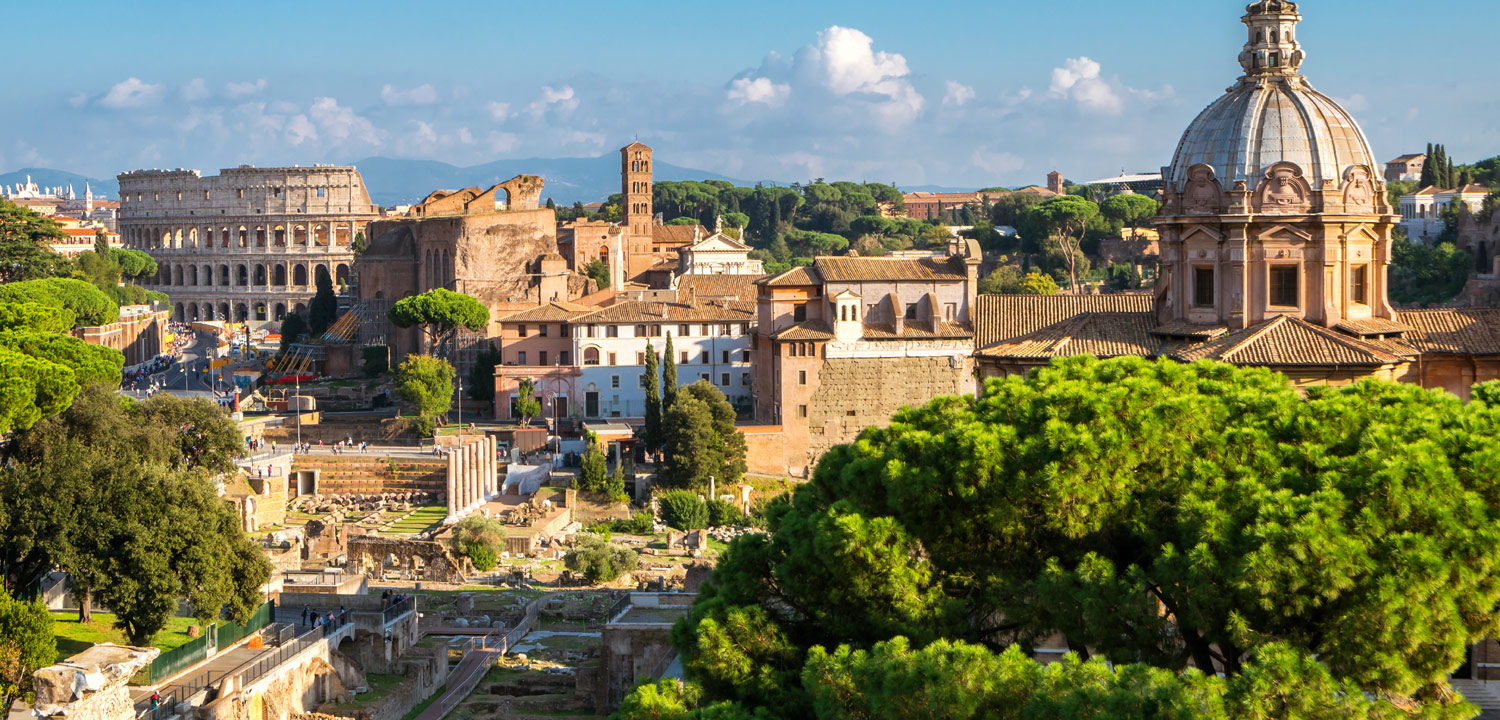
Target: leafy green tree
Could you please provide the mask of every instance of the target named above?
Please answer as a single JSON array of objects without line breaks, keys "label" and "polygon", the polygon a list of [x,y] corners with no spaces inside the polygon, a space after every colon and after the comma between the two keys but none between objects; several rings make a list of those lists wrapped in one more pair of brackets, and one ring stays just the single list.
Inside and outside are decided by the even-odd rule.
[{"label": "leafy green tree", "polygon": [[629,500],[625,490],[625,481],[623,467],[623,463],[618,463],[611,471],[602,491],[612,502],[620,503]]},{"label": "leafy green tree", "polygon": [[101,254],[101,257],[111,258],[118,267],[121,275],[134,281],[144,277],[154,276],[159,272],[158,263],[148,254],[138,250],[117,248]]},{"label": "leafy green tree", "polygon": [[320,269],[316,274],[315,283],[315,294],[308,306],[308,331],[315,338],[320,337],[334,324],[338,317],[338,302],[329,273]]},{"label": "leafy green tree", "polygon": [[1150,196],[1136,194],[1123,194],[1110,197],[1100,204],[1100,211],[1103,216],[1121,223],[1132,230],[1132,240],[1138,239],[1138,229],[1152,219],[1160,209],[1160,203]]},{"label": "leafy green tree", "polygon": [[119,385],[125,356],[119,351],[105,346],[92,344],[68,335],[19,331],[0,331],[0,346],[69,368],[73,371],[76,382],[80,385],[95,382]]},{"label": "leafy green tree", "polygon": [[660,386],[660,376],[657,356],[654,346],[648,344],[644,364],[644,388],[645,400],[643,425],[641,431],[641,438],[647,450],[653,452],[660,448],[661,436],[662,404]]},{"label": "leafy green tree", "polygon": [[233,619],[244,620],[262,600],[260,589],[269,577],[269,564],[241,530],[239,520],[220,498],[212,479],[229,469],[241,446],[238,429],[213,403],[160,396],[137,404],[120,397],[110,386],[95,384],[85,389],[65,412],[14,434],[5,449],[8,462],[0,473],[0,567],[12,592],[33,593],[41,577],[57,566],[68,571],[85,619],[92,599],[108,604],[132,644],[148,644],[185,599],[202,622],[217,619],[225,607]]},{"label": "leafy green tree", "polygon": [[982,294],[1032,294],[1053,295],[1058,293],[1059,289],[1055,281],[1049,276],[1034,271],[1024,274],[1020,266],[1008,264],[1008,258],[1002,256],[1000,260],[1001,264],[988,275],[980,280],[978,292]]},{"label": "leafy green tree", "polygon": [[482,545],[472,544],[463,546],[463,555],[469,558],[476,571],[485,572],[493,569],[498,561],[497,553],[493,547]]},{"label": "leafy green tree", "polygon": [[44,278],[9,283],[0,285],[0,302],[24,303],[32,302],[52,307],[66,308],[72,312],[79,326],[102,326],[118,321],[119,317],[117,302],[86,281],[69,278]]},{"label": "leafy green tree", "polygon": [[497,551],[505,541],[506,533],[503,525],[496,519],[479,515],[470,515],[460,520],[454,527],[452,538],[453,547],[471,560],[477,570],[484,572],[493,568],[497,561]]},{"label": "leafy green tree", "polygon": [[99,255],[110,255],[111,249],[108,240],[108,236],[104,228],[101,227],[96,230],[94,237],[94,252]]},{"label": "leafy green tree", "polygon": [[495,398],[495,368],[501,364],[502,360],[501,353],[492,342],[476,354],[475,360],[470,369],[469,374],[468,394],[472,399],[481,401],[492,402]]},{"label": "leafy green tree", "polygon": [[707,501],[708,521],[710,527],[716,527],[742,524],[744,516],[740,509],[733,503],[716,498],[712,498]]},{"label": "leafy green tree", "polygon": [[414,407],[417,415],[417,432],[424,436],[431,435],[435,430],[439,420],[445,418],[451,407],[454,390],[455,369],[447,361],[429,356],[411,355],[396,368],[393,380],[400,396]]},{"label": "leafy green tree", "polygon": [[673,345],[672,334],[668,331],[663,354],[662,387],[662,407],[664,415],[674,402],[679,390],[678,384],[675,353]]},{"label": "leafy green tree", "polygon": [[528,427],[532,419],[541,414],[541,404],[535,397],[535,382],[530,379],[523,379],[518,384],[518,395],[516,403],[516,408],[521,427]]},{"label": "leafy green tree", "polygon": [[67,259],[52,251],[50,246],[63,240],[65,235],[56,221],[0,198],[0,284],[66,275],[71,265]]},{"label": "leafy green tree", "polygon": [[[806,709],[828,698],[821,677],[838,677],[852,660],[824,663],[814,647],[855,651],[906,638],[912,648],[939,648],[942,641],[983,646],[991,654],[1061,635],[1080,658],[1016,701],[1047,703],[1000,717],[1072,717],[1093,696],[1093,707],[1181,707],[1165,717],[1216,717],[1217,710],[1199,715],[1181,692],[1213,692],[1223,695],[1232,718],[1454,716],[1445,676],[1500,622],[1500,485],[1491,482],[1500,383],[1478,386],[1469,405],[1446,393],[1368,380],[1351,386],[1307,388],[1304,396],[1280,374],[1218,364],[1074,357],[1022,377],[989,381],[980,397],[947,397],[896,414],[888,428],[871,428],[823,456],[812,479],[768,511],[769,536],[745,537],[733,543],[695,602],[691,617],[674,631],[688,677],[703,689],[704,702],[733,701],[781,717],[813,717]],[[839,697],[856,703],[883,687],[902,687],[874,676],[869,685],[831,682]],[[954,702],[984,702],[952,687],[910,690],[954,693]],[[964,673],[922,674],[953,686]],[[1117,680],[1099,674],[1110,666],[1083,662],[1092,656],[1113,664]]]},{"label": "leafy green tree", "polygon": [[595,259],[584,266],[584,274],[593,279],[600,290],[609,289],[611,285],[610,278],[609,268],[608,264],[601,260]]},{"label": "leafy green tree", "polygon": [[1067,195],[1048,199],[1028,211],[1028,219],[1033,225],[1044,229],[1050,235],[1055,235],[1062,249],[1068,273],[1070,289],[1075,294],[1078,290],[1077,278],[1079,273],[1077,259],[1081,252],[1081,245],[1089,220],[1099,213],[1099,206],[1092,202],[1079,196]]},{"label": "leafy green tree", "polygon": [[308,329],[308,323],[300,313],[292,312],[283,319],[280,329],[281,338],[279,352],[285,353],[295,344],[302,340]]},{"label": "leafy green tree", "polygon": [[607,460],[597,441],[591,439],[583,455],[579,480],[579,489],[585,492],[595,493],[602,492],[605,488],[608,473]]},{"label": "leafy green tree", "polygon": [[1435,246],[1399,238],[1391,242],[1392,261],[1389,271],[1389,299],[1398,305],[1421,305],[1446,303],[1458,296],[1467,280],[1473,264],[1472,255],[1467,251],[1456,249],[1452,243],[1441,243]]},{"label": "leafy green tree", "polygon": [[121,273],[121,268],[108,254],[102,255],[90,251],[79,254],[75,260],[76,270],[75,274],[78,278],[86,280],[107,295],[113,295],[116,287],[120,285]]},{"label": "leafy green tree", "polygon": [[24,601],[13,598],[0,586],[0,712],[8,713],[15,702],[31,703],[33,699],[33,679],[35,670],[53,663],[57,653],[50,612],[40,600]]},{"label": "leafy green tree", "polygon": [[746,228],[749,224],[749,217],[747,214],[738,212],[730,212],[723,215],[724,226],[728,227],[741,229]]},{"label": "leafy green tree", "polygon": [[389,371],[390,349],[388,345],[363,347],[361,351],[362,363],[361,367],[364,375],[369,378],[377,377]]},{"label": "leafy green tree", "polygon": [[1060,289],[1052,277],[1034,271],[1028,273],[1021,279],[1016,288],[1016,294],[1054,295],[1059,293]]},{"label": "leafy green tree", "polygon": [[362,231],[356,233],[350,246],[351,250],[356,256],[361,255],[365,252],[368,246],[367,240],[365,235]]},{"label": "leafy green tree", "polygon": [[476,332],[484,330],[490,320],[489,309],[473,297],[439,288],[414,296],[404,298],[396,302],[388,312],[388,317],[395,326],[402,328],[421,326],[432,352],[439,352],[450,344],[459,329],[463,327]]},{"label": "leafy green tree", "polygon": [[744,435],[735,427],[736,413],[722,393],[710,383],[701,380],[683,388],[666,412],[663,421],[663,457],[657,480],[665,487],[707,490],[711,478],[723,486],[738,482],[746,470]]},{"label": "leafy green tree", "polygon": [[574,545],[564,556],[564,565],[573,572],[581,573],[586,582],[593,584],[612,582],[624,574],[635,570],[639,565],[638,553],[628,548],[612,545],[602,537],[591,533],[575,534]]},{"label": "leafy green tree", "polygon": [[21,352],[0,346],[0,401],[0,433],[29,428],[41,419],[61,412],[67,408],[77,394],[79,388],[75,373],[68,367]]},{"label": "leafy green tree", "polygon": [[74,329],[75,317],[70,309],[29,302],[24,303],[0,302],[0,330],[14,330],[47,333],[66,333]]},{"label": "leafy green tree", "polygon": [[710,514],[709,508],[705,502],[696,492],[682,489],[673,489],[662,493],[658,499],[661,511],[662,522],[670,527],[685,531],[707,528],[709,524]]}]

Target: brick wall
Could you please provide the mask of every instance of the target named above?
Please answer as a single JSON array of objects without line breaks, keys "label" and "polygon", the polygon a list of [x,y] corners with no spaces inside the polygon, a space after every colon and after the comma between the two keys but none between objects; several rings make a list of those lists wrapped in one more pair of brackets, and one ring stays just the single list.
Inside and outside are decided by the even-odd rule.
[{"label": "brick wall", "polygon": [[949,357],[915,358],[832,358],[825,361],[818,378],[819,382],[809,404],[807,422],[808,446],[799,458],[789,446],[786,460],[788,467],[811,466],[819,456],[834,445],[852,441],[866,426],[887,426],[893,413],[905,406],[921,406],[937,396],[973,394],[974,382],[969,362],[961,362],[954,368]]}]

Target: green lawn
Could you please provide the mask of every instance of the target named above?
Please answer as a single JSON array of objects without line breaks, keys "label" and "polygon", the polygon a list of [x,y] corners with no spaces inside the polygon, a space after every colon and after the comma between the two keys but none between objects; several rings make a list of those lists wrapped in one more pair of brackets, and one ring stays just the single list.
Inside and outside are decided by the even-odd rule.
[{"label": "green lawn", "polygon": [[445,506],[422,506],[414,509],[410,515],[395,523],[388,529],[383,529],[378,532],[382,535],[414,535],[439,525],[446,517],[447,511]]},{"label": "green lawn", "polygon": [[366,673],[366,682],[369,692],[353,696],[352,702],[346,703],[337,703],[336,707],[346,710],[356,710],[374,705],[382,700],[407,679],[403,675]]},{"label": "green lawn", "polygon": [[[108,613],[92,612],[92,623],[78,624],[76,611],[54,611],[52,615],[59,660],[79,653],[98,643],[109,642],[122,645],[129,645],[124,632],[114,627],[115,615]],[[188,627],[198,623],[193,618],[171,617],[163,630],[159,632],[153,640],[153,646],[165,651],[173,649],[192,640],[187,634]]]}]

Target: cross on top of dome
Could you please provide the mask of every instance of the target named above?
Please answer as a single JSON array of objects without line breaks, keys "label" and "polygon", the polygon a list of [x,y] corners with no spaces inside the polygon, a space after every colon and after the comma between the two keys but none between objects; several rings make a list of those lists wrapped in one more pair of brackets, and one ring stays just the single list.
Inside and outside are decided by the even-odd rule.
[{"label": "cross on top of dome", "polygon": [[1238,58],[1246,73],[1244,81],[1252,81],[1265,76],[1297,77],[1305,55],[1295,37],[1295,27],[1301,19],[1297,4],[1288,0],[1260,0],[1247,6],[1246,14],[1242,19],[1249,29],[1249,38]]}]

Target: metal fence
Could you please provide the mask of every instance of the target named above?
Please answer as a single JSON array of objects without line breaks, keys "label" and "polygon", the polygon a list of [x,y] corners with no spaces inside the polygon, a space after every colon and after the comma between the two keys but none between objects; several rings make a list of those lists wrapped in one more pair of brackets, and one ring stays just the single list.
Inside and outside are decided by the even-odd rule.
[{"label": "metal fence", "polygon": [[221,624],[216,628],[217,638],[217,647],[226,648],[271,623],[275,613],[275,601],[270,601],[261,605],[247,620],[244,624],[229,622]]},{"label": "metal fence", "polygon": [[274,602],[268,602],[261,605],[243,625],[232,622],[212,625],[198,638],[178,647],[160,654],[136,679],[142,684],[157,683],[208,658],[212,649],[224,649],[253,632],[257,631],[269,624],[274,616]]},{"label": "metal fence", "polygon": [[260,679],[291,658],[349,623],[348,619],[340,620],[336,615],[333,621],[319,626],[283,645],[275,652],[260,657],[227,672],[225,676],[240,676],[239,687],[244,687]]},{"label": "metal fence", "polygon": [[413,598],[405,598],[398,602],[392,604],[382,611],[382,623],[387,624],[412,609],[413,603]]}]

